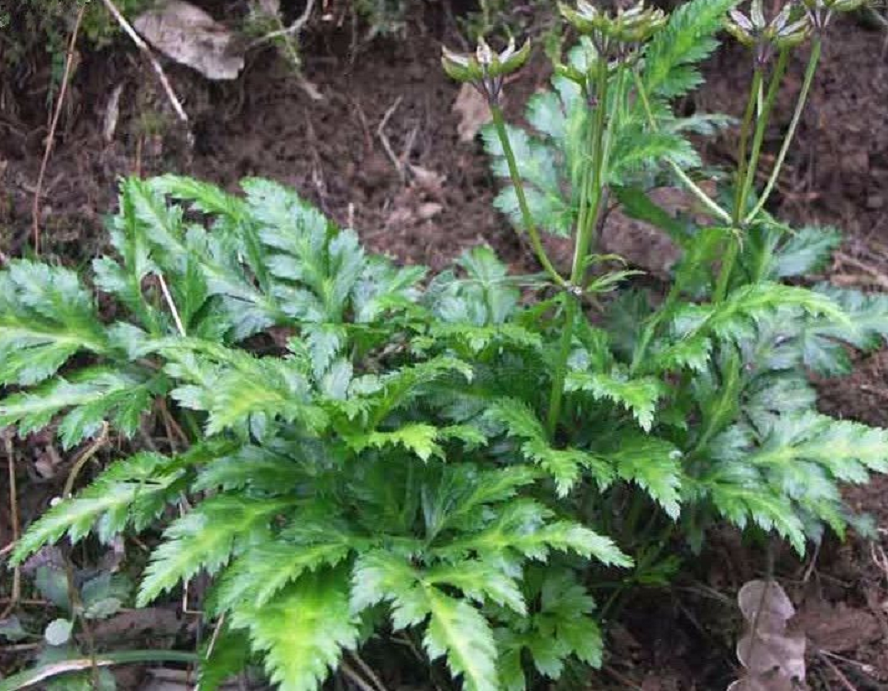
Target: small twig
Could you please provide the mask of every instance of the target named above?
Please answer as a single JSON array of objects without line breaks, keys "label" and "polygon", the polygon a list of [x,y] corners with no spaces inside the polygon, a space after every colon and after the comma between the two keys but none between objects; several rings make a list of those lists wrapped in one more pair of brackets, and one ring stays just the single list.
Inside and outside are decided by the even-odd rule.
[{"label": "small twig", "polygon": [[820,651],[818,651],[817,654],[818,658],[829,667],[839,680],[843,687],[848,691],[859,691],[847,678],[842,672],[829,658]]},{"label": "small twig", "polygon": [[888,289],[888,277],[884,273],[874,266],[843,252],[840,251],[835,253],[835,258],[846,264],[853,266],[865,272],[871,276],[876,284],[883,288]]},{"label": "small twig", "polygon": [[66,60],[60,90],[51,122],[43,157],[41,163],[35,188],[32,205],[32,226],[34,251],[37,256],[40,252],[40,202],[45,174],[54,143],[55,136],[67,90],[74,58],[74,51],[87,4],[83,3],[79,9],[71,35],[66,56]]},{"label": "small twig", "polygon": [[226,613],[223,613],[217,622],[210,639],[205,656],[205,660],[209,660],[217,643],[220,634],[225,622]]},{"label": "small twig", "polygon": [[189,118],[160,64],[154,56],[150,48],[118,9],[112,0],[101,0],[124,31],[132,40],[149,61],[157,75],[177,115],[186,126],[189,124]]},{"label": "small twig", "polygon": [[84,465],[107,443],[109,427],[108,423],[104,421],[101,433],[81,454],[75,462],[66,480],[63,491],[62,498],[67,499],[71,497],[75,482]]},{"label": "small twig", "polygon": [[387,688],[375,673],[373,669],[363,660],[357,652],[351,652],[350,656],[358,665],[364,673],[371,681],[377,691],[388,691]]},{"label": "small twig", "polygon": [[812,555],[810,563],[806,569],[804,573],[803,579],[803,583],[807,584],[815,570],[821,547],[822,542],[817,542],[815,548],[814,554]]},{"label": "small twig", "polygon": [[164,298],[171,312],[180,336],[185,337],[186,335],[185,329],[181,320],[177,309],[162,273],[157,274]]},{"label": "small twig", "polygon": [[350,666],[345,660],[340,662],[340,668],[349,680],[363,691],[377,691],[369,684],[359,675],[355,669]]},{"label": "small twig", "polygon": [[403,182],[405,178],[404,167],[402,163],[394,151],[388,138],[385,133],[385,128],[392,117],[404,99],[400,95],[385,113],[377,129],[377,135],[381,142],[387,155],[392,163],[396,171]]},{"label": "small twig", "polygon": [[616,680],[634,691],[642,691],[642,687],[609,665],[605,665],[603,669],[608,674]]},{"label": "small twig", "polygon": [[158,407],[169,438],[170,446],[174,452],[178,452],[178,448],[176,443],[174,437],[178,437],[184,447],[188,447],[191,442],[181,427],[169,411],[166,401],[163,397],[158,397]]},{"label": "small twig", "polygon": [[288,36],[299,32],[308,21],[313,10],[314,6],[315,0],[308,0],[302,14],[290,25],[264,35],[250,44],[250,48],[256,46],[282,36]]},{"label": "small twig", "polygon": [[[16,480],[14,451],[12,443],[11,434],[8,430],[4,435],[4,445],[8,463],[9,485],[9,495],[13,536],[13,540],[10,547],[18,543],[20,527],[19,520],[17,487]],[[21,570],[19,565],[14,566],[12,587],[8,604],[0,615],[0,620],[4,619],[16,608],[21,596]]]}]

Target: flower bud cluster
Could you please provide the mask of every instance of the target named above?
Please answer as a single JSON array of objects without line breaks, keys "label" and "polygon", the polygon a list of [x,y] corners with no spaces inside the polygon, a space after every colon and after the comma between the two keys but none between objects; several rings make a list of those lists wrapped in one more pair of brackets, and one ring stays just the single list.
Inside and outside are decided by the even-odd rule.
[{"label": "flower bud cluster", "polygon": [[802,0],[812,24],[816,30],[821,31],[825,29],[834,13],[849,12],[860,8],[866,4],[866,0]]},{"label": "flower bud cluster", "polygon": [[607,57],[613,56],[624,59],[665,25],[667,18],[662,10],[645,6],[645,0],[641,0],[628,9],[619,8],[615,13],[610,13],[595,6],[586,0],[577,0],[576,8],[559,2],[559,8],[562,15],[581,35],[589,36],[600,55]]},{"label": "flower bud cluster", "polygon": [[763,0],[752,0],[748,16],[737,9],[732,10],[726,23],[726,29],[743,45],[753,49],[757,64],[764,66],[771,58],[775,49],[781,50],[795,47],[804,42],[810,33],[809,17],[805,13],[798,18],[794,18],[796,6],[788,4],[770,21],[766,20],[763,9]]},{"label": "flower bud cluster", "polygon": [[446,73],[456,81],[475,85],[488,99],[492,103],[498,103],[505,76],[518,70],[525,64],[530,54],[530,42],[525,42],[519,50],[514,39],[510,40],[506,49],[498,53],[491,48],[482,37],[475,52],[467,54],[456,53],[443,47],[442,65]]}]

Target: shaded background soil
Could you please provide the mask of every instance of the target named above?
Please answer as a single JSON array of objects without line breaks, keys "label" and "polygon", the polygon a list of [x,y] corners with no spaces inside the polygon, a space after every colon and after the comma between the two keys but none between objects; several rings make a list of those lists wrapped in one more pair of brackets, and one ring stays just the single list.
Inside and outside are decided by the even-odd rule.
[{"label": "shaded background soil", "polygon": [[[105,239],[101,216],[113,207],[116,181],[121,175],[174,171],[196,175],[234,189],[239,178],[256,174],[289,183],[343,225],[354,225],[371,248],[440,270],[465,248],[486,241],[516,268],[534,270],[533,261],[492,206],[495,186],[479,143],[461,143],[456,132],[460,117],[451,110],[458,90],[438,69],[441,42],[459,43],[454,16],[461,8],[425,2],[409,16],[406,39],[378,39],[356,52],[348,25],[313,28],[303,49],[306,77],[322,92],[323,101],[312,101],[273,50],[251,52],[244,75],[235,83],[210,84],[185,68],[167,67],[191,119],[193,143],[171,114],[149,68],[133,51],[118,49],[83,55],[71,86],[41,200],[41,239],[44,252],[82,265],[102,250]],[[888,290],[888,65],[884,33],[846,19],[834,27],[820,75],[774,203],[775,210],[796,223],[834,224],[846,231],[846,242],[826,276],[836,284]],[[732,596],[744,581],[763,574],[762,550],[745,546],[725,533],[690,576],[665,597],[661,591],[633,602],[610,636],[611,657],[595,688],[721,689],[733,678],[733,644],[739,629]],[[888,689],[888,544],[888,478],[881,477],[868,487],[847,492],[853,505],[875,516],[881,540],[828,543],[803,565],[778,552],[776,574],[798,604],[812,643],[810,684],[817,689]],[[30,252],[32,201],[46,134],[48,69],[39,64],[3,84],[0,96],[0,252],[9,257]],[[862,358],[853,377],[823,385],[824,407],[837,415],[888,427],[888,353]],[[706,88],[680,108],[739,113],[749,72],[746,53],[730,46],[717,54],[708,66]],[[803,75],[804,55],[794,59],[774,126],[767,137],[765,163],[771,162]],[[544,58],[538,54],[531,68],[509,87],[508,111],[517,118],[528,95],[548,81]],[[729,163],[735,131],[705,146],[710,163]],[[103,136],[111,93],[122,88],[120,115],[113,138]],[[50,440],[39,438],[27,442],[33,458],[45,458]],[[0,509],[0,545],[9,542],[8,509]],[[421,184],[425,173],[446,176],[434,184]],[[382,139],[387,139],[399,165],[386,153]]]}]

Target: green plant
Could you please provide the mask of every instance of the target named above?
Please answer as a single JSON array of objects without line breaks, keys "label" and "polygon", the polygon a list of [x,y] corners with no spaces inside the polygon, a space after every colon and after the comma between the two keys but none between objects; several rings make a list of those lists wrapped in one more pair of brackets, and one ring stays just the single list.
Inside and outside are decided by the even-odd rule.
[{"label": "green plant", "polygon": [[[525,52],[494,53],[485,43],[474,56],[445,56],[449,73],[474,82],[491,102],[495,122],[487,138],[498,172],[513,181],[500,202],[529,236],[545,273],[513,277],[487,247],[466,251],[455,267],[423,283],[424,271],[366,254],[351,231],[342,231],[287,189],[268,181],[246,180],[242,198],[188,177],[125,180],[111,233],[115,254],[95,261],[91,280],[107,299],[100,314],[94,294],[68,269],[19,260],[0,274],[0,383],[23,388],[0,401],[0,425],[17,425],[21,435],[53,424],[67,449],[109,425],[131,437],[153,409],[176,430],[178,453],[142,452],[115,462],[76,496],[63,500],[32,525],[15,549],[16,563],[50,542],[150,531],[178,506],[141,580],[136,601],[142,606],[206,570],[215,580],[204,607],[217,628],[202,656],[201,688],[210,688],[257,657],[281,689],[316,689],[341,661],[374,638],[399,639],[434,666],[440,657],[466,689],[521,689],[576,667],[600,665],[604,646],[594,594],[618,575],[624,588],[667,581],[677,566],[668,539],[678,535],[698,546],[714,521],[779,533],[801,553],[825,523],[841,534],[854,518],[840,500],[839,482],[865,482],[870,470],[888,470],[888,433],[819,414],[807,369],[833,374],[850,368],[846,347],[873,348],[888,334],[888,299],[825,287],[812,289],[787,284],[822,265],[839,240],[835,230],[791,230],[768,215],[752,189],[767,121],[790,45],[778,45],[778,63],[757,61],[753,105],[743,120],[743,162],[725,194],[712,199],[692,180],[698,159],[684,134],[718,119],[673,117],[668,101],[700,84],[696,65],[709,54],[733,0],[692,0],[669,18],[637,10],[602,18],[580,4],[581,47],[557,71],[555,91],[535,98],[529,114],[539,138],[505,126],[498,99],[507,72],[519,68]],[[589,272],[609,260],[592,252],[611,193],[632,213],[664,227],[685,250],[672,286],[659,306],[622,284],[632,271]],[[706,227],[670,217],[646,196],[650,188],[674,178],[691,189],[718,224]],[[574,237],[572,274],[563,277],[545,254],[540,228]],[[604,316],[585,309],[617,289]]]},{"label": "green plant", "polygon": [[[83,21],[83,34],[91,46],[103,49],[118,35],[119,28],[101,1],[80,0],[73,2],[66,0],[23,0],[12,4],[8,9],[0,8],[0,49],[0,63],[14,67],[35,50],[44,49],[51,57],[60,78],[66,50],[66,43],[78,8],[84,1],[88,4]],[[148,8],[153,0],[116,0],[116,4],[124,14],[128,16]]]}]

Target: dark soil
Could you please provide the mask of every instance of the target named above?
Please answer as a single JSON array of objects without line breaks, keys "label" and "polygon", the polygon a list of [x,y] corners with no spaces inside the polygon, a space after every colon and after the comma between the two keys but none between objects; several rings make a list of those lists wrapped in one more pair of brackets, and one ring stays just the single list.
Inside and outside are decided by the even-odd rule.
[{"label": "dark soil", "polygon": [[[149,67],[133,52],[118,49],[83,56],[68,97],[41,199],[40,234],[44,253],[81,265],[100,252],[106,240],[101,216],[113,207],[115,182],[122,175],[176,171],[206,178],[233,189],[243,176],[268,176],[293,186],[341,224],[355,226],[371,248],[439,270],[469,246],[486,241],[517,268],[534,270],[534,263],[491,204],[496,189],[479,143],[460,143],[452,106],[458,90],[438,69],[441,40],[456,41],[452,16],[430,4],[422,15],[411,17],[409,39],[379,39],[355,54],[348,28],[316,29],[304,50],[306,76],[325,97],[313,102],[273,50],[251,53],[244,77],[232,84],[209,84],[184,68],[167,67],[192,119],[191,136],[174,119]],[[826,278],[838,284],[888,290],[888,69],[884,34],[848,21],[835,25],[814,93],[773,205],[795,223],[836,224],[848,238]],[[594,688],[642,688],[646,691],[723,689],[733,679],[734,645],[740,626],[732,599],[742,582],[767,572],[763,546],[741,545],[733,534],[718,535],[690,577],[670,592],[641,593],[611,634],[612,657]],[[809,657],[810,683],[815,689],[888,689],[888,503],[888,476],[867,487],[847,491],[853,506],[874,516],[880,539],[872,543],[853,538],[842,546],[831,540],[804,565],[774,547],[774,572],[799,606],[814,649]],[[4,87],[0,107],[0,252],[8,256],[29,253],[32,240],[31,207],[46,134],[48,70],[39,66]],[[861,361],[854,376],[822,386],[825,408],[838,415],[888,427],[888,355],[881,353]],[[749,71],[745,52],[726,48],[711,62],[706,88],[684,108],[739,113]],[[527,96],[547,80],[542,58],[510,88],[510,111],[517,117]],[[123,88],[118,126],[109,141],[103,135],[110,96],[116,88]],[[36,439],[20,452],[25,462],[53,464],[47,439]],[[707,157],[715,164],[730,160],[735,133],[707,146]],[[41,496],[23,505],[24,521],[56,488],[51,480],[27,485]],[[777,121],[781,128],[789,122],[794,98],[789,93],[779,104]],[[788,78],[798,89],[804,67],[802,55],[794,61]],[[780,136],[777,125],[768,136],[766,162],[772,161]],[[0,510],[0,545],[8,543],[9,515]]]}]

